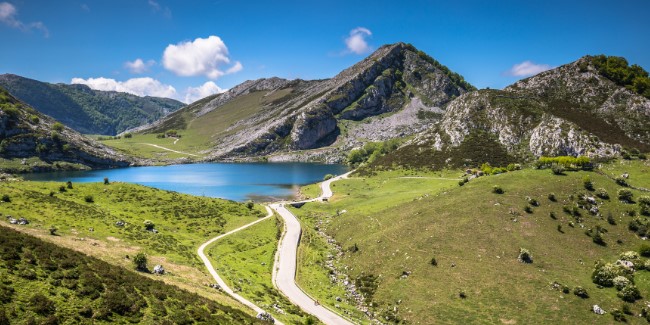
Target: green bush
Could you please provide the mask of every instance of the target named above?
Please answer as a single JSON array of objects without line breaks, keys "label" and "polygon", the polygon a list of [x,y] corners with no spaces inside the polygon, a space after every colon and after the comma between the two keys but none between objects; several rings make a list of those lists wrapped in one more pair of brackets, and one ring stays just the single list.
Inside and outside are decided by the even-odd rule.
[{"label": "green bush", "polygon": [[615,178],[615,182],[619,185],[625,187],[629,186],[625,178],[619,176]]},{"label": "green bush", "polygon": [[324,181],[325,179],[325,181],[333,178],[335,176],[332,174],[326,174],[323,179]]},{"label": "green bush", "polygon": [[103,182],[104,180],[104,185],[108,185],[110,184],[109,179],[108,177],[104,177]]},{"label": "green bush", "polygon": [[38,124],[40,120],[38,116],[34,115],[31,115],[29,120],[30,120],[31,125],[32,124]]},{"label": "green bush", "polygon": [[155,225],[153,221],[149,220],[145,220],[144,223],[145,229],[149,231],[152,231],[155,227]]},{"label": "green bush", "polygon": [[611,312],[610,312],[615,321],[620,322],[627,322],[626,316],[624,314],[621,310],[614,308],[616,309],[611,310]]},{"label": "green bush", "polygon": [[523,262],[521,263],[526,263],[528,264],[533,262],[532,256],[529,250],[528,250],[524,248],[520,248],[519,254],[518,257],[518,261]]},{"label": "green bush", "polygon": [[573,291],[574,295],[584,299],[589,298],[589,296],[587,290],[580,286],[576,286]]},{"label": "green bush", "polygon": [[614,286],[613,279],[620,275],[624,275],[624,272],[620,266],[610,263],[598,262],[595,266],[594,270],[592,274],[592,281],[596,284],[606,287],[610,287]]},{"label": "green bush", "polygon": [[583,176],[583,184],[584,188],[590,191],[594,191],[594,188],[593,183],[590,178],[589,176],[585,176],[584,178]]},{"label": "green bush", "polygon": [[84,198],[85,202],[90,203],[94,203],[94,197],[91,195],[86,195]]},{"label": "green bush", "polygon": [[598,188],[596,191],[596,196],[604,200],[609,199],[609,195],[605,188]]},{"label": "green bush", "polygon": [[529,205],[525,205],[523,209],[526,213],[531,214],[533,213],[533,210],[531,206]]},{"label": "green bush", "polygon": [[631,203],[633,199],[633,194],[630,190],[626,189],[619,189],[617,192],[618,198],[619,200],[627,203]]},{"label": "green bush", "polygon": [[547,197],[550,201],[555,202],[557,201],[556,195],[553,193],[549,193]]},{"label": "green bush", "polygon": [[7,194],[3,194],[1,200],[4,202],[11,202],[11,199],[9,195]]},{"label": "green bush", "polygon": [[148,267],[147,266],[148,261],[147,260],[147,256],[143,253],[139,253],[134,256],[133,261],[134,266],[136,270],[143,271],[147,271]]},{"label": "green bush", "polygon": [[553,174],[556,175],[563,175],[565,170],[566,169],[562,166],[557,164],[554,164],[551,168]]},{"label": "green bush", "polygon": [[628,285],[621,289],[618,294],[618,297],[627,302],[634,302],[637,300],[642,298],[640,292],[636,286],[632,284],[628,284]]},{"label": "green bush", "polygon": [[52,129],[55,131],[59,132],[63,131],[64,127],[64,125],[63,124],[59,122],[55,122],[52,126]]},{"label": "green bush", "polygon": [[613,280],[613,284],[616,289],[618,290],[622,290],[622,289],[630,284],[630,280],[627,278],[623,276],[616,276]]},{"label": "green bush", "polygon": [[430,263],[432,266],[436,266],[438,265],[437,261],[435,257],[433,257],[430,262]]},{"label": "green bush", "polygon": [[492,189],[492,192],[496,194],[503,194],[504,192],[504,190],[498,185],[494,185]]},{"label": "green bush", "polygon": [[637,93],[638,94],[647,98],[650,98],[650,79],[648,78],[648,74],[641,66],[634,64],[630,66],[626,59],[622,57],[599,55],[591,57],[591,62],[600,74],[617,84]]}]

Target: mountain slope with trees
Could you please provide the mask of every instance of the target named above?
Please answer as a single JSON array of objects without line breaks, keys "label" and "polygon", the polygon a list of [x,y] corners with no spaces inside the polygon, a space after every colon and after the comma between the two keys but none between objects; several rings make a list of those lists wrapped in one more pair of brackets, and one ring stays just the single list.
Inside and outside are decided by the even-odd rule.
[{"label": "mountain slope with trees", "polygon": [[4,88],[15,97],[28,104],[39,111],[56,119],[80,133],[87,134],[115,135],[127,129],[135,127],[152,122],[184,106],[181,102],[168,98],[148,97],[141,97],[126,93],[94,90],[85,85],[73,84],[52,84],[10,74],[0,75],[0,87]]},{"label": "mountain slope with trees", "polygon": [[125,167],[136,162],[136,159],[123,155],[113,149],[88,138],[21,102],[0,87],[0,155],[4,171],[33,171],[59,169],[101,168],[120,167]]}]

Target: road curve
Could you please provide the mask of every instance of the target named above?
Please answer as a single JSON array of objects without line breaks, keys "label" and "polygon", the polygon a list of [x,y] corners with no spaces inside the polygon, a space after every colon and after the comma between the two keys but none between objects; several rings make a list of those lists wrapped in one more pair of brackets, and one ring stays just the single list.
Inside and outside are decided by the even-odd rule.
[{"label": "road curve", "polygon": [[[351,325],[354,324],[339,315],[317,303],[298,287],[295,281],[297,266],[297,251],[301,233],[301,227],[299,221],[290,211],[285,208],[283,203],[275,203],[270,205],[284,220],[285,226],[285,231],[280,241],[278,248],[278,255],[274,267],[273,280],[278,289],[284,293],[292,303],[298,306],[304,311],[315,316],[324,323],[330,325]],[[321,201],[324,199],[328,199],[333,195],[329,185],[335,181],[346,177],[352,172],[349,172],[321,183],[321,196],[313,199],[297,202],[295,203],[306,202]]]},{"label": "road curve", "polygon": [[[243,304],[252,309],[259,314],[265,311],[259,307],[243,297],[234,292],[223,280],[218,274],[204,252],[205,248],[214,242],[224,237],[252,226],[273,216],[273,212],[270,208],[265,206],[268,213],[266,217],[257,220],[253,222],[215,237],[202,244],[198,249],[197,253],[210,273],[222,290]],[[274,324],[285,325],[276,319]]]}]

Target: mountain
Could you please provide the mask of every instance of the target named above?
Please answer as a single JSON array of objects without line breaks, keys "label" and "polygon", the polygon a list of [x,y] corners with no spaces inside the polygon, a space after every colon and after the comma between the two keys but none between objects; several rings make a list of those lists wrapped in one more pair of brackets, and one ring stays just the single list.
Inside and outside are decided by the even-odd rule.
[{"label": "mountain", "polygon": [[[387,166],[397,165],[440,168],[448,165],[459,167],[487,162],[501,166],[511,162],[517,162],[539,156],[574,155],[583,155],[600,158],[614,157],[627,150],[650,151],[650,99],[644,96],[643,89],[628,87],[619,80],[604,73],[600,62],[604,56],[585,56],[577,61],[517,82],[503,90],[481,90],[462,95],[449,104],[439,124],[420,134],[396,151],[377,160],[376,164]],[[628,68],[626,60],[621,71],[635,70],[634,66]]]},{"label": "mountain", "polygon": [[172,99],[153,97],[141,97],[130,94],[118,92],[93,90],[84,85],[53,84],[30,79],[11,74],[0,75],[0,86],[9,91],[12,95],[43,113],[52,117],[83,134],[91,134],[114,135],[128,129],[152,122],[185,105],[180,102]]},{"label": "mountain", "polygon": [[114,150],[85,137],[48,116],[41,113],[16,99],[5,90],[0,87],[0,158],[6,162],[16,158],[23,158],[22,167],[11,166],[9,170],[31,170],[59,168],[99,168],[122,167],[128,166],[134,160],[118,153]]},{"label": "mountain", "polygon": [[453,99],[475,89],[460,76],[409,44],[399,43],[383,46],[367,58],[330,79],[306,81],[271,78],[244,82],[224,93],[205,98],[179,110],[152,124],[132,130],[143,134],[162,133],[172,130],[179,131],[185,142],[196,143],[209,160],[238,159],[267,156],[270,160],[305,160],[342,161],[349,150],[368,141],[382,141],[397,137],[405,137],[427,129],[438,122],[444,112],[444,107]]}]

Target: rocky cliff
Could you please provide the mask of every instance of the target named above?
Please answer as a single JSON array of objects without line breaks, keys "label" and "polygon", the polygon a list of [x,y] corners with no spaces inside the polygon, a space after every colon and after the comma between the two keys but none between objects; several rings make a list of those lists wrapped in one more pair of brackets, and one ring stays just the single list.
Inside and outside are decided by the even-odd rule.
[{"label": "rocky cliff", "polygon": [[488,162],[495,164],[529,160],[539,156],[582,155],[599,158],[615,157],[626,148],[650,152],[650,100],[614,82],[601,74],[593,64],[592,57],[586,56],[577,61],[517,82],[501,91],[495,90],[481,90],[462,95],[449,104],[439,124],[417,136],[395,152],[380,160],[378,164],[388,165],[392,164],[439,168],[449,165],[457,166],[472,165]]},{"label": "rocky cliff", "polygon": [[248,81],[224,93],[203,99],[184,108],[155,123],[135,130],[144,133],[164,132],[172,128],[186,131],[187,137],[197,133],[205,134],[207,127],[199,132],[207,120],[226,119],[238,110],[241,117],[209,130],[211,142],[203,153],[208,154],[211,160],[240,159],[265,156],[272,160],[313,160],[342,161],[349,150],[368,141],[379,141],[411,135],[435,125],[441,117],[446,105],[453,99],[475,89],[460,76],[409,44],[398,43],[383,46],[370,56],[330,79],[309,81],[301,80],[287,80],[276,78]]}]

